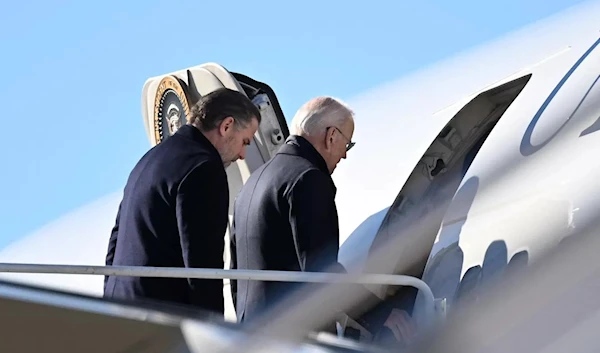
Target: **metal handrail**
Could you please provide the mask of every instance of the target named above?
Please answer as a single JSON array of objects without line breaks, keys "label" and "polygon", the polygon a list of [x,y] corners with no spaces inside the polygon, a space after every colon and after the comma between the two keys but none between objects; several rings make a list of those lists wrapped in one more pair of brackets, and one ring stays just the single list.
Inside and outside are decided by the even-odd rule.
[{"label": "metal handrail", "polygon": [[147,267],[137,266],[98,266],[76,265],[42,264],[8,263],[0,263],[0,273],[28,273],[61,274],[97,275],[114,276],[155,277],[209,279],[225,279],[291,282],[334,283],[347,283],[412,286],[422,291],[425,298],[425,313],[427,318],[433,318],[435,307],[435,301],[433,293],[428,285],[418,278],[404,275],[372,274],[344,274],[320,272],[281,271],[263,270],[218,269],[200,268]]}]

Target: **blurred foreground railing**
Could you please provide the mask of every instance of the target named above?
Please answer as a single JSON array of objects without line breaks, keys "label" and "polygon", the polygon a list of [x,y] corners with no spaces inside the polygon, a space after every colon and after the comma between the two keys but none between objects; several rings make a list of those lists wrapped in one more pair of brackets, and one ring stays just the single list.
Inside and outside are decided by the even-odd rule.
[{"label": "blurred foreground railing", "polygon": [[424,308],[426,319],[433,319],[435,312],[435,301],[432,291],[426,283],[415,277],[400,275],[376,274],[343,274],[316,272],[281,271],[259,270],[245,270],[194,268],[144,267],[138,266],[97,266],[75,265],[5,263],[4,263],[0,263],[0,273],[23,273],[56,274],[96,275],[115,276],[152,277],[183,278],[252,280],[267,281],[327,283],[396,285],[403,286],[412,286],[423,292],[425,301]]}]

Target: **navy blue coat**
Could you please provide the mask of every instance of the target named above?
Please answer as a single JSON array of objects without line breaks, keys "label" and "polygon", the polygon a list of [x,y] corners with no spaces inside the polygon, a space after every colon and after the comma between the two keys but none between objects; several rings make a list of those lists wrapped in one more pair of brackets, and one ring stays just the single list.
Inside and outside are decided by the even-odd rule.
[{"label": "navy blue coat", "polygon": [[[241,269],[321,272],[319,271],[346,272],[338,262],[339,238],[338,217],[335,202],[336,188],[323,158],[313,146],[304,138],[292,135],[269,162],[254,171],[236,198],[231,236],[231,267]],[[238,322],[250,321],[274,307],[276,303],[293,290],[297,289],[298,284],[264,281],[231,280],[231,286]],[[362,285],[353,289],[364,292],[369,302],[380,301]],[[348,312],[353,317],[358,316]]]},{"label": "navy blue coat", "polygon": [[[337,262],[339,243],[338,216],[334,200],[336,189],[324,160],[314,147],[304,138],[291,135],[270,161],[254,171],[241,190],[235,201],[230,247],[232,268],[260,270],[307,271],[319,271]],[[270,307],[295,285],[287,283],[254,281],[232,280],[232,294],[239,322],[248,320]]]},{"label": "navy blue coat", "polygon": [[[226,172],[218,152],[203,134],[193,126],[184,125],[175,134],[151,149],[144,155],[131,172],[124,190],[124,195],[117,214],[116,223],[111,233],[106,260],[107,265],[128,266],[223,268],[224,235],[227,228],[229,196]],[[109,276],[105,278],[104,296],[108,298],[130,300],[155,300],[194,306],[219,313],[224,313],[223,280],[193,280],[173,278],[164,278]]]}]

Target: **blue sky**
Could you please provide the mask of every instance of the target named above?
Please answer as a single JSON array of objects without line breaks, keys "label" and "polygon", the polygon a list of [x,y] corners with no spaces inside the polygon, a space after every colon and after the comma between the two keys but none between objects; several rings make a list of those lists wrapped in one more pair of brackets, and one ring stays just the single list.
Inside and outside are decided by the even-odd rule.
[{"label": "blue sky", "polygon": [[261,1],[254,4],[248,1],[212,2],[192,0],[154,1],[23,1],[6,2],[0,15],[1,72],[0,91],[4,131],[0,140],[0,159],[3,165],[0,182],[4,187],[0,201],[0,248],[76,208],[123,187],[130,170],[149,145],[143,127],[140,104],[142,84],[149,77],[211,61],[269,84],[275,90],[288,120],[303,102],[314,96],[324,94],[347,98],[419,68],[583,1],[571,0],[507,0],[496,2],[463,0],[399,1]]}]

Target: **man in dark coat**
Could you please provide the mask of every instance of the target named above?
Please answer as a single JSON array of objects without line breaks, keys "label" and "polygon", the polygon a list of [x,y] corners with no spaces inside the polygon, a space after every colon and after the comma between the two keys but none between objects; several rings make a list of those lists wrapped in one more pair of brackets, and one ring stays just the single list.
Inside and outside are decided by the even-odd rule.
[{"label": "man in dark coat", "polygon": [[[229,192],[225,168],[238,159],[244,159],[246,146],[251,142],[260,122],[260,113],[253,103],[242,93],[228,89],[220,89],[202,97],[192,108],[188,124],[181,127],[171,136],[148,151],[135,166],[128,179],[109,242],[106,265],[125,266],[223,268],[224,236],[228,220]],[[105,280],[104,297],[113,299],[143,301],[149,300],[188,305],[218,313],[224,314],[223,280],[210,280],[117,276],[107,276]]]},{"label": "man in dark coat", "polygon": [[[328,97],[318,97],[305,104],[294,117],[291,128],[292,134],[273,158],[254,172],[243,187],[235,202],[233,227],[231,237],[231,267],[241,269],[319,272],[336,267],[343,272],[343,267],[338,263],[339,235],[337,211],[334,199],[337,191],[331,176],[341,158],[346,158],[346,153],[354,144],[351,140],[354,129],[353,112],[338,100]],[[271,307],[296,285],[290,283],[232,280],[232,293],[238,321],[249,321]]]},{"label": "man in dark coat", "polygon": [[[338,261],[339,239],[338,217],[335,202],[336,188],[331,176],[340,161],[353,146],[354,119],[352,110],[339,100],[329,97],[318,97],[309,101],[299,109],[291,123],[291,135],[273,158],[254,172],[246,182],[235,201],[230,247],[232,269],[295,271],[320,272],[324,271],[344,273],[345,269]],[[249,322],[274,308],[288,294],[298,288],[297,284],[287,282],[231,280],[231,288],[238,321]],[[364,307],[353,308],[347,314],[368,329],[376,332],[385,326],[391,329],[398,336],[409,336],[412,329],[404,313],[394,311],[373,326],[362,318],[363,310],[382,301],[361,285],[354,285],[351,290],[363,298]],[[336,311],[335,303],[331,303],[332,312],[315,314],[330,315]],[[330,324],[321,329],[328,331],[335,330]]]}]

